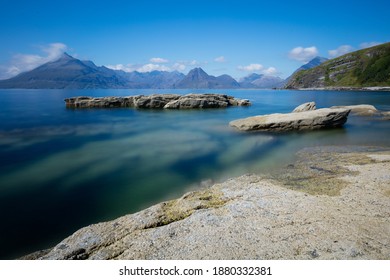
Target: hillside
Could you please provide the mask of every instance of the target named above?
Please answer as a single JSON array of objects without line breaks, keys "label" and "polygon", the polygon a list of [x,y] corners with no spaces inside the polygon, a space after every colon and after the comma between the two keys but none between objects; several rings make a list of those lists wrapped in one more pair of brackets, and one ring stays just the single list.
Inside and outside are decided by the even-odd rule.
[{"label": "hillside", "polygon": [[299,71],[293,75],[285,87],[289,89],[306,88],[342,87],[348,87],[355,88],[381,86],[390,86],[390,43],[386,43],[377,46],[353,52],[347,54],[327,61],[318,66],[311,69]]}]

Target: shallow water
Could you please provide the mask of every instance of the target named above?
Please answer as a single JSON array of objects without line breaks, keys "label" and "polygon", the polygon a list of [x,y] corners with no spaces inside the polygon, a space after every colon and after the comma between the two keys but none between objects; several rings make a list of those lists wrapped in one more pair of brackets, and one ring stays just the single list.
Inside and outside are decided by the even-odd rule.
[{"label": "shallow water", "polygon": [[371,104],[382,110],[390,110],[390,92],[310,92],[251,90],[207,90],[207,92],[227,93],[236,97],[250,99],[254,105],[248,108],[240,107],[220,109],[177,111],[164,110],[108,109],[90,109],[80,110],[66,109],[63,98],[75,96],[119,96],[140,94],[206,92],[199,90],[0,90],[0,216],[2,223],[0,234],[0,258],[14,258],[32,251],[52,246],[82,226],[106,220],[137,211],[161,201],[177,197],[190,189],[197,188],[202,182],[217,181],[249,172],[262,172],[282,166],[292,160],[295,152],[302,148],[325,145],[351,145],[390,146],[390,122],[366,117],[350,116],[345,128],[303,133],[274,134],[260,133],[240,133],[227,126],[230,120],[260,114],[289,112],[303,102],[316,101],[318,108],[336,105]]}]

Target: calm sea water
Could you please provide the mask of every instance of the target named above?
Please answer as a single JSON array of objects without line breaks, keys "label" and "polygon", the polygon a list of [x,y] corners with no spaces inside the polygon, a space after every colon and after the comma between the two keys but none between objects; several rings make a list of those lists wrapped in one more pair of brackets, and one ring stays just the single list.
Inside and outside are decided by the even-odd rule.
[{"label": "calm sea water", "polygon": [[239,133],[228,126],[229,121],[248,116],[280,112],[289,112],[299,104],[315,100],[318,108],[336,105],[371,104],[382,110],[390,110],[390,93],[378,92],[310,92],[251,90],[208,90],[207,92],[227,93],[236,97],[250,99],[254,105],[248,108],[240,107],[221,109],[179,111],[122,109],[92,109],[78,110],[66,109],[63,98],[75,96],[119,96],[140,94],[206,92],[193,90],[0,90],[0,249],[0,258],[14,258],[30,252],[52,246],[82,226],[111,219],[140,210],[158,202],[177,197],[191,189],[197,188],[203,181],[218,181],[249,172],[263,172],[291,162],[295,152],[303,147],[325,145],[363,145],[390,146],[390,121],[375,120],[371,118],[350,116],[345,128],[303,133],[276,134],[258,133]]}]

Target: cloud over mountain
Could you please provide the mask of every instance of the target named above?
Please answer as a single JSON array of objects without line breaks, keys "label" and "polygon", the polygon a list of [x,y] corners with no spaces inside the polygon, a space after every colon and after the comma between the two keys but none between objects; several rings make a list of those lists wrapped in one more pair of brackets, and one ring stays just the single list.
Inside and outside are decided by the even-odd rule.
[{"label": "cloud over mountain", "polygon": [[241,66],[241,65],[237,67],[238,70],[246,72],[250,72],[254,73],[255,72],[264,74],[269,76],[277,74],[278,71],[277,70],[275,67],[271,67],[265,68],[264,67],[262,64],[258,64],[254,63],[246,66]]},{"label": "cloud over mountain", "polygon": [[264,68],[263,65],[254,63],[252,64],[250,64],[246,66],[241,66],[241,65],[236,68],[241,71],[252,72],[260,71]]},{"label": "cloud over mountain", "polygon": [[306,63],[318,55],[318,49],[314,46],[303,48],[305,47],[298,47],[291,49],[288,55],[290,59],[296,60],[301,62]]},{"label": "cloud over mountain", "polygon": [[44,55],[28,54],[15,54],[7,65],[1,67],[2,73],[0,78],[3,79],[9,78],[23,72],[31,70],[43,64],[58,59],[66,51],[67,47],[64,43],[52,43],[46,46],[41,46],[40,48]]},{"label": "cloud over mountain", "polygon": [[355,49],[352,46],[348,45],[342,45],[337,48],[337,49],[328,51],[329,57],[333,58],[338,57],[345,54],[353,51]]}]

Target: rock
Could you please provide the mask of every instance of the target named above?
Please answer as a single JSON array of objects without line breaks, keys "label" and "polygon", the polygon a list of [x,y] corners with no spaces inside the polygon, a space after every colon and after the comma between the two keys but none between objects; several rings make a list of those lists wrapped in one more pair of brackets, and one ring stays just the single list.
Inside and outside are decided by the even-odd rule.
[{"label": "rock", "polygon": [[83,96],[79,97],[66,98],[65,100],[67,108],[109,108],[130,107],[146,109],[186,109],[203,108],[201,109],[210,108],[224,108],[230,106],[248,106],[252,104],[248,100],[244,99],[243,100],[234,98],[234,97],[222,94],[188,94],[183,96],[176,94],[154,94],[148,96],[142,95],[123,97],[100,97],[96,98]]},{"label": "rock", "polygon": [[334,109],[346,109],[351,110],[351,113],[356,115],[365,116],[369,116],[378,115],[379,113],[379,111],[372,105],[360,104],[362,105],[339,106],[333,106],[329,108]]},{"label": "rock", "polygon": [[131,96],[127,97],[105,97],[99,98],[87,97],[81,96],[83,97],[78,97],[66,98],[65,101],[66,103],[66,107],[71,108],[109,108],[128,107],[132,107],[134,103],[134,97]]},{"label": "rock", "polygon": [[[310,158],[302,158],[301,162],[306,163],[307,167],[314,165],[319,169],[326,169],[328,164],[334,164],[336,170],[342,169],[341,174],[332,174],[336,177],[329,182],[328,173],[324,172],[318,173],[315,179],[322,184],[328,184],[331,189],[336,179],[344,182],[343,191],[333,197],[325,194],[317,195],[285,188],[277,177],[271,180],[266,179],[264,175],[244,175],[202,190],[188,193],[177,199],[161,203],[139,212],[121,217],[115,220],[92,225],[82,228],[52,248],[40,254],[30,255],[30,258],[63,260],[68,259],[156,259],[162,260],[193,259],[364,259],[390,259],[390,230],[389,226],[390,208],[389,194],[385,192],[389,185],[390,151],[352,152],[329,152],[320,147],[309,150],[302,154]],[[305,184],[307,180],[313,180],[313,176],[303,177],[295,184]]]},{"label": "rock", "polygon": [[237,100],[230,96],[219,94],[188,94],[183,96],[177,100],[172,101],[165,105],[164,109],[192,109],[199,108],[203,109],[208,108],[224,108],[230,106],[247,106],[243,105],[243,101]]},{"label": "rock", "polygon": [[314,102],[308,102],[303,104],[302,104],[297,107],[292,111],[293,113],[309,111],[316,110],[316,103]]},{"label": "rock", "polygon": [[388,112],[382,112],[381,115],[383,120],[390,120],[390,111],[386,111]]},{"label": "rock", "polygon": [[173,100],[176,100],[180,98],[180,95],[176,94],[152,94],[154,95],[146,96],[142,95],[134,97],[134,107],[137,108],[141,108],[145,109],[148,108],[159,109],[164,108],[164,106],[168,103]]},{"label": "rock", "polygon": [[242,131],[280,131],[303,130],[310,130],[339,127],[343,126],[347,119],[350,110],[344,109],[332,109],[326,108],[316,110],[296,113],[261,115],[237,120],[230,122],[230,126],[234,127]]}]

